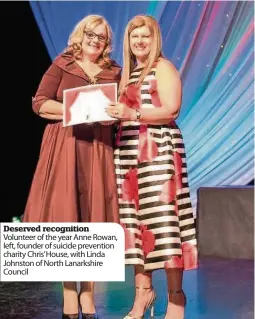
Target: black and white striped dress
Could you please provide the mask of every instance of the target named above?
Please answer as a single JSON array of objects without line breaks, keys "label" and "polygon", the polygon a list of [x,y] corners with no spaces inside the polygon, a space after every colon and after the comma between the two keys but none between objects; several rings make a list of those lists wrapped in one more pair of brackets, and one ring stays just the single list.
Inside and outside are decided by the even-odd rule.
[{"label": "black and white striped dress", "polygon": [[[172,122],[168,125],[143,125],[133,121],[123,121],[120,130],[119,143],[115,150],[115,162],[118,190],[120,214],[120,219],[126,233],[126,264],[143,265],[146,272],[147,271],[163,268],[170,268],[177,267],[173,257],[178,257],[184,269],[196,269],[196,238],[192,208],[190,198],[184,145],[181,133],[176,123]],[[151,81],[156,81],[155,73],[157,68],[153,68],[145,78],[139,90],[140,100],[140,108],[152,108],[156,106],[152,104],[152,94],[149,89]],[[141,73],[142,69],[138,69],[131,73],[128,87],[136,82]],[[188,249],[183,249],[184,245]]]}]

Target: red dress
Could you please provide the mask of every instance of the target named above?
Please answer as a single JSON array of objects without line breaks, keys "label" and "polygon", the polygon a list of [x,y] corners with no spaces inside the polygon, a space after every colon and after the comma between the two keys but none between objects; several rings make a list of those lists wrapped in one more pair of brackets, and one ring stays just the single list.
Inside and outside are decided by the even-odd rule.
[{"label": "red dress", "polygon": [[[91,125],[82,124],[68,127],[62,127],[62,121],[51,121],[45,128],[38,162],[32,183],[24,215],[23,222],[119,222],[118,205],[113,156],[113,126],[101,126],[98,122]],[[51,99],[61,102],[63,101],[63,90],[91,84],[89,78],[70,55],[64,54],[57,57],[43,77],[33,101],[33,110],[38,114],[40,107],[46,100]],[[103,70],[96,77],[97,83],[118,83],[120,79],[121,68],[114,61],[111,67]]]}]

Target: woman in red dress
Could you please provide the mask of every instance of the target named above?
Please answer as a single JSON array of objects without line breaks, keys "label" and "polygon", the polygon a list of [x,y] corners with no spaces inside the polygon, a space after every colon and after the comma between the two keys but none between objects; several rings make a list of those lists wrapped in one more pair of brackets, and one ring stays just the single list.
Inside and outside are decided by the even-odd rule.
[{"label": "woman in red dress", "polygon": [[[109,25],[103,17],[90,15],[86,17],[77,24],[70,36],[67,49],[55,59],[43,77],[33,101],[33,111],[41,117],[49,120],[44,133],[37,167],[34,176],[25,211],[23,222],[119,222],[116,183],[113,158],[113,130],[112,125],[106,125],[95,123],[89,125],[83,124],[67,127],[63,127],[62,119],[63,115],[63,90],[96,83],[119,83],[121,71],[120,66],[110,59],[112,33]],[[82,307],[83,318],[97,318],[95,309],[92,282],[82,283],[79,299],[75,282],[65,282],[63,291],[64,301],[63,318],[78,318],[78,308],[79,301]]]}]

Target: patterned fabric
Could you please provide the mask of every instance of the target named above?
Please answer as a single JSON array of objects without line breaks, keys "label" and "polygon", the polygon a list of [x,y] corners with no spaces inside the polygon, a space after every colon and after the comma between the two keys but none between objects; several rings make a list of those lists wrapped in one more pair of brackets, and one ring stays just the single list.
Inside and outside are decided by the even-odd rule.
[{"label": "patterned fabric", "polygon": [[[176,268],[193,269],[197,267],[197,259],[196,240],[193,214],[191,205],[183,140],[180,130],[174,121],[167,125],[146,125],[131,121],[123,121],[119,129],[117,145],[115,152],[115,164],[117,179],[120,214],[120,219],[125,231],[126,245],[126,264],[139,265],[144,265],[145,272],[161,268]],[[157,68],[153,68],[145,78],[140,88],[134,85],[141,73],[142,69],[137,69],[131,74],[128,86],[119,101],[125,102],[129,107],[138,108],[149,108],[160,107],[155,74]]]}]

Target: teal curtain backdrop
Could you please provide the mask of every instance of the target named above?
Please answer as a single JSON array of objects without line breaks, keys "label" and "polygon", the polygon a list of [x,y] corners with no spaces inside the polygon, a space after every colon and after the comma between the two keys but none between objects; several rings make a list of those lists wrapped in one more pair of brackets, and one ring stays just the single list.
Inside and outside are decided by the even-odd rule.
[{"label": "teal curtain backdrop", "polygon": [[163,51],[166,57],[171,60],[181,73],[183,84],[183,103],[181,112],[177,122],[183,133],[186,148],[191,195],[194,208],[196,207],[196,191],[201,186],[238,185],[245,185],[254,179],[254,144],[254,116],[253,112],[254,94],[253,90],[254,80],[253,66],[254,52],[254,6],[252,1],[189,1],[54,1],[31,1],[30,4],[50,56],[53,60],[66,46],[67,40],[76,23],[85,16],[91,14],[99,14],[104,16],[110,24],[114,33],[112,57],[122,65],[122,49],[124,30],[129,20],[134,16],[140,14],[148,14],[154,16],[160,24],[163,38]]}]

